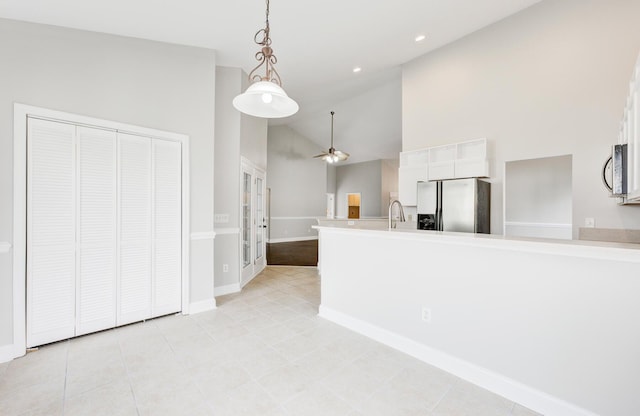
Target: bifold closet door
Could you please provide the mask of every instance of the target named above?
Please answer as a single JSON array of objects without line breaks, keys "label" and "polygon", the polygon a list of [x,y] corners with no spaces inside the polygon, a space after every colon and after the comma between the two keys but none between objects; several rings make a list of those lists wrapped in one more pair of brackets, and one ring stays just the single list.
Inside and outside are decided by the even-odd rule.
[{"label": "bifold closet door", "polygon": [[153,151],[153,228],[154,252],[153,256],[152,313],[153,317],[181,311],[181,288],[182,284],[181,273],[182,266],[181,243],[181,193],[181,143],[161,140],[154,140],[152,145]]},{"label": "bifold closet door", "polygon": [[150,138],[118,133],[119,173],[118,172],[119,195],[118,201],[120,214],[119,235],[119,257],[117,326],[151,318],[152,248],[152,150]]},{"label": "bifold closet door", "polygon": [[116,323],[116,226],[117,222],[116,211],[116,132],[107,130],[84,127],[77,127],[77,243],[76,316],[76,336],[114,327]]},{"label": "bifold closet door", "polygon": [[118,313],[117,324],[121,325],[174,312],[181,311],[181,194],[181,143],[118,133],[119,150],[120,260]]},{"label": "bifold closet door", "polygon": [[62,122],[28,118],[27,211],[27,347],[35,346],[179,311],[182,305],[182,166],[181,143]]},{"label": "bifold closet door", "polygon": [[76,259],[75,250],[76,235],[75,162],[75,126],[67,124],[29,118],[27,122],[28,169],[27,176],[27,317],[27,347],[36,346],[75,336]]}]

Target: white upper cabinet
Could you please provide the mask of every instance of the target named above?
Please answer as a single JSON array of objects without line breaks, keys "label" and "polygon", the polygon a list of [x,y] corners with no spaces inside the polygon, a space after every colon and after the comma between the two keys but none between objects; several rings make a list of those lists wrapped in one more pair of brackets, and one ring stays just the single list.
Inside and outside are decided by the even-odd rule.
[{"label": "white upper cabinet", "polygon": [[628,144],[627,155],[627,184],[628,190],[627,197],[624,202],[640,202],[640,57],[639,57],[633,72],[630,84],[628,96],[621,126],[619,142]]},{"label": "white upper cabinet", "polygon": [[428,180],[433,180],[450,179],[455,177],[456,144],[442,146],[429,148]]},{"label": "white upper cabinet", "polygon": [[489,164],[487,156],[487,141],[484,139],[473,140],[456,144],[456,152],[454,172],[455,178],[484,177],[489,177]]},{"label": "white upper cabinet", "polygon": [[483,177],[489,177],[489,165],[487,157],[487,142],[485,138],[480,139],[400,153],[399,183],[398,190],[400,202],[406,206],[416,206],[417,182],[462,178]]},{"label": "white upper cabinet", "polygon": [[405,206],[416,206],[417,202],[417,182],[428,180],[428,171],[429,153],[428,149],[421,150],[404,152],[400,153],[400,158],[398,196],[400,202]]}]

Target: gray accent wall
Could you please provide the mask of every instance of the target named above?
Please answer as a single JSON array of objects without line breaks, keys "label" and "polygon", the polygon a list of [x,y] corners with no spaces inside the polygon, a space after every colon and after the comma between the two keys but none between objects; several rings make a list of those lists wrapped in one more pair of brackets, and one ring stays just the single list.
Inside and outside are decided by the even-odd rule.
[{"label": "gray accent wall", "polygon": [[360,218],[375,218],[383,216],[383,211],[387,209],[382,207],[382,199],[381,195],[382,187],[382,160],[376,160],[372,161],[345,165],[338,165],[336,168],[336,218],[348,218],[347,193],[360,193],[361,197]]},{"label": "gray accent wall", "polygon": [[634,64],[640,51],[640,2],[636,0],[564,0],[541,2],[517,14],[442,48],[403,65],[403,151],[411,150],[483,137],[488,139],[491,151],[492,213],[492,233],[502,234],[503,225],[503,187],[504,162],[509,161],[572,154],[573,234],[577,239],[577,231],[587,218],[595,218],[595,227],[640,229],[640,207],[618,206],[604,188],[600,176],[602,166],[610,153],[610,146],[616,143]]},{"label": "gray accent wall", "polygon": [[[211,232],[213,228],[214,187],[213,178],[214,153],[215,73],[215,52],[211,50],[16,21],[0,19],[0,92],[0,212],[0,241],[13,242],[13,106],[15,102],[188,135],[190,139],[190,210],[191,232]],[[213,240],[192,241],[190,264],[190,302],[213,299]],[[0,346],[13,344],[12,251],[0,255]]]},{"label": "gray accent wall", "polygon": [[271,189],[270,224],[270,241],[305,239],[317,237],[317,232],[310,227],[318,222],[314,218],[326,216],[327,172],[326,162],[312,157],[326,150],[287,126],[273,126],[268,128],[267,161],[267,187]]}]

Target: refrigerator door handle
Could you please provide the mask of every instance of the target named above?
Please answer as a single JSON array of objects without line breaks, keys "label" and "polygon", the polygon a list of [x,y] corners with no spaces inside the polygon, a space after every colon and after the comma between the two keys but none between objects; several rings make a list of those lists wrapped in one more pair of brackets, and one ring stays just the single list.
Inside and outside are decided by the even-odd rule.
[{"label": "refrigerator door handle", "polygon": [[442,189],[442,182],[439,180],[436,184],[436,230],[441,231],[443,230],[442,205],[442,198],[443,194]]}]

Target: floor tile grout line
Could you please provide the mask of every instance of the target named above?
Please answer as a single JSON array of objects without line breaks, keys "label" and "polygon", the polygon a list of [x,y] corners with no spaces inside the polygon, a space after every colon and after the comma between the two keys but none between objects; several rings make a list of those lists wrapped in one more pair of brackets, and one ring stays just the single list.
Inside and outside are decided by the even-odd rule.
[{"label": "floor tile grout line", "polygon": [[135,391],[133,387],[132,377],[130,369],[125,358],[120,335],[119,333],[115,333],[118,340],[118,347],[120,352],[120,356],[123,364],[125,368],[125,371],[127,375],[127,379],[131,393],[133,398],[136,411],[137,415],[140,416],[140,410],[138,402],[138,398],[136,396]]},{"label": "floor tile grout line", "polygon": [[64,414],[66,410],[66,397],[67,383],[69,376],[68,371],[69,373],[69,355],[71,347],[71,342],[68,340],[64,342],[68,342],[65,360],[65,377],[63,390],[62,397],[62,416],[64,416]]},{"label": "floor tile grout line", "polygon": [[442,395],[440,398],[429,411],[433,413],[438,407],[447,395],[453,390],[460,380],[459,378],[452,383]]}]

